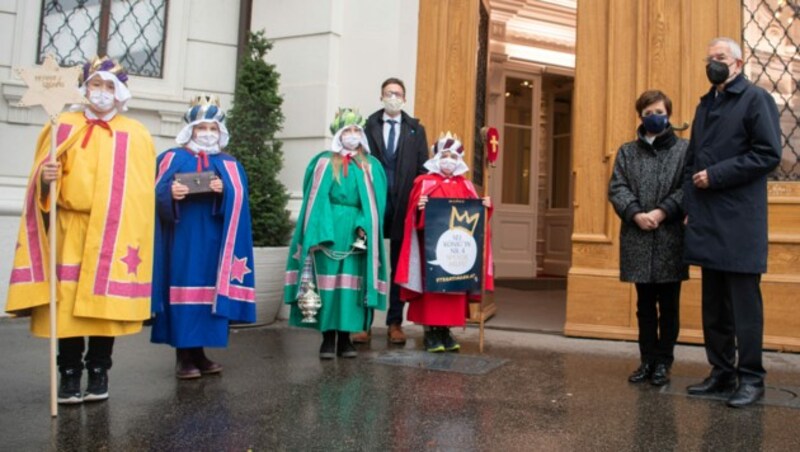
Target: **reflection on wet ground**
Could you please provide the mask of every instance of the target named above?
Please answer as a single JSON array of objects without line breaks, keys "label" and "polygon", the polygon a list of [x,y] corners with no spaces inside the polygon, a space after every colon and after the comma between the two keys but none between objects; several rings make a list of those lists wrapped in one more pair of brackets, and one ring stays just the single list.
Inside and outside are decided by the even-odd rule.
[{"label": "reflection on wet ground", "polygon": [[[4,359],[0,375],[0,387],[4,408],[0,418],[0,435],[4,450],[499,450],[796,450],[800,433],[800,410],[785,404],[768,403],[741,410],[728,409],[721,401],[686,397],[682,388],[706,375],[706,364],[698,359],[681,362],[682,354],[698,356],[697,346],[678,351],[673,384],[666,388],[629,385],[625,379],[637,363],[630,343],[568,339],[518,333],[488,332],[487,354],[478,355],[475,331],[458,332],[463,348],[460,356],[446,359],[451,365],[461,361],[501,363],[485,373],[431,370],[423,366],[385,365],[402,358],[424,361],[415,329],[406,348],[389,348],[379,333],[358,359],[321,362],[317,357],[320,336],[313,332],[278,326],[234,331],[229,349],[208,352],[225,366],[224,374],[181,383],[174,378],[174,350],[148,343],[149,331],[117,341],[111,378],[111,397],[108,402],[61,408],[59,417],[51,421],[48,410],[47,341],[29,337],[25,321],[0,321],[0,342]],[[767,381],[775,394],[800,382],[800,356],[775,354]],[[454,364],[467,370],[470,365]]]}]

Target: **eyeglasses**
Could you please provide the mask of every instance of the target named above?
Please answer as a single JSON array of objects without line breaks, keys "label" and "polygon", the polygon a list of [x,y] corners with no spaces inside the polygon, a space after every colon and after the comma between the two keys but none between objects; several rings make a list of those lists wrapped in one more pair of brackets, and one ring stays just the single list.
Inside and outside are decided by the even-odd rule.
[{"label": "eyeglasses", "polygon": [[383,96],[387,98],[394,96],[395,97],[400,98],[404,97],[404,93],[401,91],[390,91],[388,90],[383,92]]}]

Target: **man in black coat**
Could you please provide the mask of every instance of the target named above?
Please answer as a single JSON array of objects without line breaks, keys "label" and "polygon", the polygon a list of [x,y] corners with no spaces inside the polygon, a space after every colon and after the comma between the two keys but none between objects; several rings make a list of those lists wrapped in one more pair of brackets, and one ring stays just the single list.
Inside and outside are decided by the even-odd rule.
[{"label": "man in black coat", "polygon": [[781,161],[781,136],[778,111],[771,94],[749,82],[742,73],[743,62],[741,48],[730,38],[715,38],[709,45],[706,71],[713,88],[702,97],[694,118],[684,180],[684,195],[688,217],[685,234],[684,258],[687,263],[702,267],[702,318],[707,358],[712,367],[711,374],[701,383],[689,386],[686,390],[694,396],[732,392],[727,401],[728,406],[741,407],[754,403],[764,395],[765,370],[762,365],[763,305],[760,287],[761,274],[767,271],[767,176]]},{"label": "man in black coat", "polygon": [[[428,145],[425,130],[418,120],[410,116],[402,110],[405,103],[406,93],[404,83],[396,78],[389,78],[381,84],[381,98],[384,108],[373,113],[366,122],[365,131],[372,154],[381,161],[387,176],[387,199],[384,223],[384,237],[390,239],[391,248],[390,252],[391,276],[390,303],[386,319],[389,341],[394,344],[403,345],[407,340],[401,328],[404,304],[399,297],[399,287],[394,283],[395,271],[403,239],[405,218],[409,195],[416,177],[427,172],[422,165],[428,160]],[[369,338],[369,331],[362,333],[354,334],[352,338],[354,342],[367,342]]]}]

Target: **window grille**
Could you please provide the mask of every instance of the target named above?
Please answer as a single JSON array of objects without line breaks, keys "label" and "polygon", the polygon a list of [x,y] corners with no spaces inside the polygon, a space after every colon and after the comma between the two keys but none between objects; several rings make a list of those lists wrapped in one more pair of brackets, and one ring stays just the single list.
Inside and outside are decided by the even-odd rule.
[{"label": "window grille", "polygon": [[71,66],[83,63],[95,55],[108,55],[121,63],[130,74],[149,77],[162,77],[168,0],[43,0],[37,59],[41,62],[46,54],[53,53],[61,65]]},{"label": "window grille", "polygon": [[764,88],[773,95],[779,109],[783,151],[781,164],[770,176],[770,180],[785,181],[800,181],[800,46],[800,2],[796,0],[743,0],[743,53],[745,74],[753,83]]}]

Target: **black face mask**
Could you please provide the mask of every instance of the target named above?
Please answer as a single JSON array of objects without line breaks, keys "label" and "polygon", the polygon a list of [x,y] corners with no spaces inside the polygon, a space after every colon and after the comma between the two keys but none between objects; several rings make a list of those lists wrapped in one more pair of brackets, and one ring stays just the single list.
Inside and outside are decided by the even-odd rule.
[{"label": "black face mask", "polygon": [[727,64],[714,60],[712,60],[707,64],[706,69],[707,78],[712,84],[717,85],[721,84],[728,80],[730,74],[730,70]]}]

